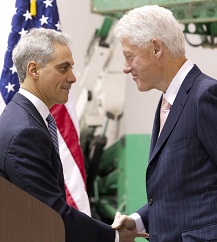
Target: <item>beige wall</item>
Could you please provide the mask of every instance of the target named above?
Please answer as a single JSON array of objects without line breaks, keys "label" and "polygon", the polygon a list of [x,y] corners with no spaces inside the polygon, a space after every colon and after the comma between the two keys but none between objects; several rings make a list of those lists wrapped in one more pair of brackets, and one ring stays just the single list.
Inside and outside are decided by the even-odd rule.
[{"label": "beige wall", "polygon": [[85,66],[85,57],[87,49],[95,30],[101,27],[102,22],[104,18],[101,15],[91,14],[90,0],[57,0],[57,3],[59,11],[60,19],[62,27],[62,31],[68,33],[72,37],[72,41],[73,47],[72,45],[73,56],[75,63],[75,73],[77,78],[77,82],[74,86],[75,92],[75,98],[77,97],[78,87],[78,83],[84,70]]}]

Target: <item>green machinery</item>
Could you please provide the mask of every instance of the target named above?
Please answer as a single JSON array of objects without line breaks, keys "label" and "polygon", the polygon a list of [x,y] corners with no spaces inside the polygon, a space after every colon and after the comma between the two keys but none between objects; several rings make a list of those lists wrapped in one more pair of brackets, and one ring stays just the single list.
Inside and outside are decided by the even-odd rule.
[{"label": "green machinery", "polygon": [[[99,137],[95,137],[97,141],[94,145],[95,154],[89,162],[97,164],[94,168],[95,173],[94,180],[86,186],[92,185],[93,190],[89,186],[88,193],[93,217],[109,224],[112,224],[116,212],[119,211],[123,214],[131,214],[144,205],[147,201],[146,194],[146,187],[145,183],[146,175],[146,169],[149,153],[150,135],[138,134],[128,134],[119,139],[119,140],[107,149],[103,149],[105,142],[105,137],[98,140]],[[136,241],[141,242],[146,239],[137,238]],[[93,172],[87,173],[88,177],[87,181],[89,181],[89,176]]]},{"label": "green machinery", "polygon": [[102,155],[98,169],[98,172],[94,181],[94,187],[92,197],[93,198],[92,203],[96,209],[94,212],[104,221],[111,223],[117,210],[125,214],[130,214],[134,212],[143,205],[146,201],[145,176],[149,151],[150,135],[134,135],[129,134],[124,136],[113,145],[104,151]]},{"label": "green machinery", "polygon": [[[104,109],[100,99],[101,94],[98,94],[94,89],[98,79],[102,79],[101,75],[106,77],[106,82],[111,83],[112,79],[118,79],[118,83],[126,82],[121,67],[121,74],[114,70],[110,71],[110,63],[111,59],[116,59],[113,52],[114,48],[114,43],[107,40],[110,31],[115,21],[111,16],[105,18],[100,29],[96,30],[87,52],[88,58],[88,63],[82,81],[84,90],[87,98],[85,103],[83,111],[78,117],[81,131],[81,145],[84,153],[87,176],[87,190],[91,205],[92,216],[109,224],[113,222],[116,211],[119,211],[124,214],[130,214],[134,212],[146,203],[146,188],[145,183],[150,143],[150,134],[126,134],[118,139],[110,146],[106,147],[107,143],[107,139],[110,134],[107,131],[108,122],[112,120],[116,120],[115,122],[122,118],[122,110],[116,115],[109,111],[105,108],[106,114],[100,114],[100,118],[105,116],[105,123],[99,123],[96,113],[99,103],[100,109]],[[122,95],[119,91],[117,99],[114,96],[114,91],[108,95],[108,99],[115,99],[117,106],[121,106],[118,102]],[[100,127],[102,130],[100,134],[96,135],[96,130]],[[113,90],[118,88],[116,82],[112,88]],[[84,96],[81,94],[81,100],[84,100]],[[121,84],[121,93],[124,89]],[[76,109],[81,110],[81,105]]]},{"label": "green machinery", "polygon": [[217,0],[127,0],[92,0],[91,4],[91,8],[92,12],[116,19],[120,18],[123,14],[125,12],[133,8],[138,7],[145,5],[152,4],[156,4],[170,9],[173,13],[176,18],[180,23],[184,24],[184,33],[200,35],[201,37],[201,42],[197,44],[189,43],[193,46],[197,47],[198,46],[217,48],[217,44],[215,38],[217,35]]}]

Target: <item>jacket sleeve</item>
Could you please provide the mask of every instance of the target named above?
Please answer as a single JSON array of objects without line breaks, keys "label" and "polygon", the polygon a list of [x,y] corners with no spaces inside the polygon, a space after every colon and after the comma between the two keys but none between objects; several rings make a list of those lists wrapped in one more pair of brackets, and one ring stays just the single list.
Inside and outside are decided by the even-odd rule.
[{"label": "jacket sleeve", "polygon": [[148,204],[146,204],[146,205],[139,209],[137,212],[141,217],[142,220],[147,233],[149,233],[149,229],[147,228],[149,228],[148,219]]}]

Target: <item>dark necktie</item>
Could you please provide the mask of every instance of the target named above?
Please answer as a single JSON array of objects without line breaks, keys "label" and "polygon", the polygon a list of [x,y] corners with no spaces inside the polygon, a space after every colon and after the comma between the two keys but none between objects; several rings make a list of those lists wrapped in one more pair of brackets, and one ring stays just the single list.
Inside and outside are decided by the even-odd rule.
[{"label": "dark necktie", "polygon": [[46,119],[48,123],[48,128],[52,138],[53,142],[54,145],[57,153],[59,154],[59,147],[58,143],[57,130],[56,123],[54,118],[52,114],[49,114]]},{"label": "dark necktie", "polygon": [[162,130],[168,115],[171,107],[171,104],[164,98],[163,98],[160,111],[160,127],[159,136]]}]

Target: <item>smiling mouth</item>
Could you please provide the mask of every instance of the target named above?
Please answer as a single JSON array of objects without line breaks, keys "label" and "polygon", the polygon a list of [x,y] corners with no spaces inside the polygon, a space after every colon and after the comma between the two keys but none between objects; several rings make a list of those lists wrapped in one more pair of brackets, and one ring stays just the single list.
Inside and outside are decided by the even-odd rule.
[{"label": "smiling mouth", "polygon": [[70,87],[62,87],[62,89],[66,90],[70,90],[72,88]]}]

